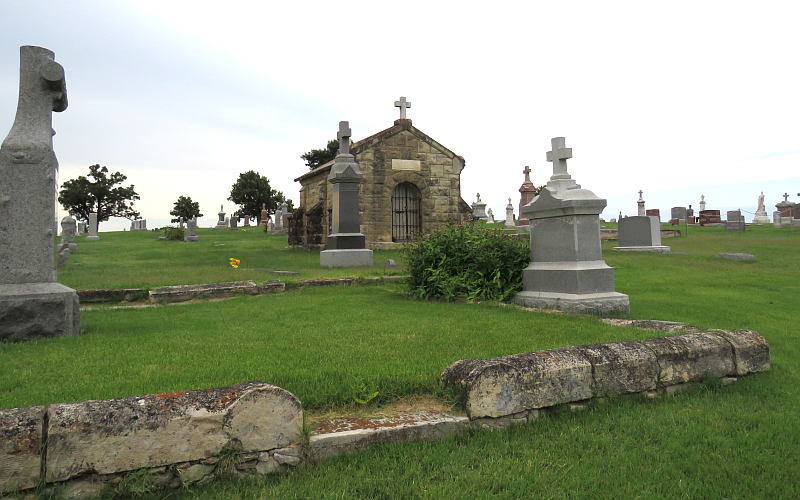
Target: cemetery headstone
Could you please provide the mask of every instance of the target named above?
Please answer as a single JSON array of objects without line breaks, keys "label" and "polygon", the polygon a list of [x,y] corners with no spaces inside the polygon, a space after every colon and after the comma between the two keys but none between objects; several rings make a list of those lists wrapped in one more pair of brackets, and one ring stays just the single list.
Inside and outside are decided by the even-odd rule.
[{"label": "cemetery headstone", "polygon": [[282,229],[282,220],[284,211],[285,203],[280,203],[275,213],[274,222],[274,226],[273,230],[277,232]]},{"label": "cemetery headstone", "polygon": [[778,227],[787,227],[792,225],[793,213],[795,210],[795,204],[788,201],[789,194],[785,193],[783,196],[784,200],[776,204],[775,206],[780,215],[779,217],[780,221],[779,223],[775,224]]},{"label": "cemetery headstone", "polygon": [[262,203],[262,209],[260,213],[259,224],[261,226],[266,227],[268,223],[268,221],[270,217],[268,211],[267,211],[265,203]]},{"label": "cemetery headstone", "polygon": [[519,213],[518,224],[524,226],[529,224],[529,220],[524,216],[522,208],[529,203],[530,203],[536,194],[536,189],[533,183],[531,182],[530,177],[531,170],[529,166],[525,166],[523,170],[524,177],[524,181],[519,189],[520,194]]},{"label": "cemetery headstone", "polygon": [[229,222],[229,228],[232,230],[238,230],[238,217],[236,216],[231,216]]},{"label": "cemetery headstone", "polygon": [[725,224],[725,229],[728,231],[745,231],[745,222],[740,210],[733,211],[727,211],[727,218]]},{"label": "cemetery headstone", "polygon": [[648,209],[645,211],[645,215],[649,216],[653,216],[657,217],[660,222],[660,209]]},{"label": "cemetery headstone", "polygon": [[56,183],[58,164],[53,147],[52,112],[60,112],[68,108],[64,68],[54,60],[54,53],[48,49],[32,46],[21,46],[20,54],[19,101],[14,123],[0,148],[0,203],[4,211],[0,222],[0,231],[5,235],[0,242],[0,341],[7,342],[25,341],[42,337],[76,335],[80,333],[79,299],[76,291],[57,282],[53,251],[55,244]]},{"label": "cemetery headstone", "polygon": [[686,222],[687,215],[687,211],[686,207],[673,207],[671,210],[671,219],[677,219],[681,225]]},{"label": "cemetery headstone", "polygon": [[766,211],[765,204],[765,198],[763,190],[758,197],[757,208],[753,219],[753,223],[760,224],[769,223],[770,221]]},{"label": "cemetery headstone", "polygon": [[572,158],[572,149],[566,148],[563,136],[551,139],[552,150],[547,153],[547,160],[553,164],[553,174],[547,184],[531,202],[523,208],[524,214],[531,222],[531,262],[523,272],[523,291],[515,295],[513,301],[520,305],[545,309],[557,309],[575,312],[601,314],[629,311],[629,297],[614,290],[614,270],[603,261],[600,239],[599,213],[605,208],[607,202],[579,185],[572,179],[567,170],[567,159]]},{"label": "cemetery headstone", "polygon": [[646,216],[645,202],[642,197],[643,192],[641,189],[639,192],[639,198],[637,202],[637,215],[640,216]]},{"label": "cemetery headstone", "polygon": [[85,234],[87,231],[87,226],[86,222],[80,221],[77,223],[78,233],[79,234]]},{"label": "cemetery headstone", "polygon": [[197,229],[197,218],[193,217],[187,221],[187,225],[186,234],[184,240],[187,242],[195,242],[200,240],[196,233]]},{"label": "cemetery headstone", "polygon": [[697,221],[694,215],[694,210],[690,204],[686,211],[686,220],[688,224],[695,224]]},{"label": "cemetery headstone", "polygon": [[62,230],[61,235],[61,247],[67,246],[71,251],[75,251],[78,245],[74,242],[77,232],[77,224],[75,219],[70,214],[61,219],[61,226]]},{"label": "cemetery headstone", "polygon": [[717,225],[722,223],[720,212],[719,210],[704,210],[699,213],[699,223],[702,225],[710,225],[715,224]]},{"label": "cemetery headstone", "polygon": [[495,221],[492,209],[490,207],[487,211],[488,220],[487,222],[491,223],[495,223]]},{"label": "cemetery headstone", "polygon": [[633,217],[625,217],[619,221],[618,234],[619,246],[615,247],[614,250],[621,251],[636,251],[645,252],[666,253],[671,250],[669,246],[662,245],[661,239],[660,222],[658,218],[653,216],[637,216]]},{"label": "cemetery headstone", "polygon": [[226,229],[227,227],[226,216],[225,218],[226,214],[223,210],[223,205],[220,206],[220,211],[218,214],[218,221],[214,229]]},{"label": "cemetery headstone", "polygon": [[351,133],[348,121],[340,121],[338,134],[339,150],[327,180],[332,184],[332,215],[331,232],[328,237],[326,250],[320,251],[320,264],[324,267],[342,267],[371,266],[373,262],[373,251],[366,248],[365,238],[360,229],[359,202],[359,186],[363,177],[353,155],[349,153]]},{"label": "cemetery headstone", "polygon": [[701,213],[706,210],[706,202],[704,198],[704,195],[701,194],[701,198],[698,207],[699,205],[699,213]]},{"label": "cemetery headstone", "polygon": [[513,206],[511,202],[511,198],[509,198],[508,203],[506,207],[506,214],[504,226],[509,227],[515,227],[514,218]]},{"label": "cemetery headstone", "polygon": [[244,219],[244,227],[250,227],[250,218],[249,216],[245,216]]},{"label": "cemetery headstone", "polygon": [[486,203],[481,201],[480,193],[476,193],[476,201],[472,203],[473,217],[474,219],[479,220],[487,221],[488,217],[485,211]]},{"label": "cemetery headstone", "polygon": [[98,213],[94,212],[89,213],[88,230],[88,235],[84,240],[92,241],[99,240],[98,231]]}]

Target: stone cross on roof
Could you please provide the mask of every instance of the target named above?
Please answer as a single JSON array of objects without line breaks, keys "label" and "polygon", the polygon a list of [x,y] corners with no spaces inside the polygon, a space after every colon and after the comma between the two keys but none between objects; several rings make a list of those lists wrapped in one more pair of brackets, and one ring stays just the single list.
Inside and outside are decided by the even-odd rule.
[{"label": "stone cross on roof", "polygon": [[789,195],[790,194],[786,193],[782,196],[784,197],[784,201],[787,202],[788,202],[788,199]]},{"label": "stone cross on roof", "polygon": [[552,150],[546,153],[546,160],[553,163],[553,178],[564,178],[569,179],[570,177],[567,171],[567,159],[572,158],[572,149],[565,147],[565,137],[557,137],[551,139]]},{"label": "stone cross on roof", "polygon": [[339,142],[339,147],[338,154],[342,155],[343,154],[345,155],[350,154],[350,144],[351,130],[349,127],[349,121],[339,121],[339,130],[337,134],[337,138]]},{"label": "stone cross on roof", "polygon": [[639,197],[639,199],[642,200],[643,191],[641,190],[638,191]]},{"label": "stone cross on roof", "polygon": [[531,170],[529,166],[525,166],[523,172],[525,176],[525,182],[531,182],[529,176],[531,172]]},{"label": "stone cross on roof", "polygon": [[400,119],[406,119],[406,109],[411,107],[411,102],[406,101],[406,97],[401,96],[399,100],[395,101],[394,106],[400,108]]}]

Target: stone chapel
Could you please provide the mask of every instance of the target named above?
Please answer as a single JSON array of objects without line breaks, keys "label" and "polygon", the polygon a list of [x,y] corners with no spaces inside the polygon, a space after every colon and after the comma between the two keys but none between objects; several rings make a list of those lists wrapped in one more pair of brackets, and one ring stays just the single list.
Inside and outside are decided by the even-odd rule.
[{"label": "stone chapel", "polygon": [[[460,196],[460,176],[465,164],[464,159],[413,126],[412,121],[405,116],[405,109],[411,105],[403,97],[394,104],[400,108],[400,117],[391,127],[352,144],[350,149],[363,175],[363,181],[360,185],[359,208],[361,231],[365,236],[368,248],[390,247],[397,243],[412,241],[424,232],[438,229],[449,224],[464,222],[471,219],[471,208]],[[327,181],[333,162],[333,160],[293,180],[301,184],[299,206],[289,217],[289,245],[320,248],[325,246],[331,226],[332,200],[332,185]]]}]

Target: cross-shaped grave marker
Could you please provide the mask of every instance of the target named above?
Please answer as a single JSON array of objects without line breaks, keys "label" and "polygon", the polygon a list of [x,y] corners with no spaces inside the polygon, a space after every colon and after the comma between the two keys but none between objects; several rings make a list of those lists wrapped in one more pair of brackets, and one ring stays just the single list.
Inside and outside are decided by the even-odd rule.
[{"label": "cross-shaped grave marker", "polygon": [[406,101],[406,97],[401,96],[399,100],[395,101],[394,106],[400,108],[400,119],[406,119],[406,109],[411,107],[411,102]]},{"label": "cross-shaped grave marker", "polygon": [[782,196],[784,197],[784,201],[787,202],[788,202],[788,199],[789,195],[790,194],[786,193]]},{"label": "cross-shaped grave marker", "polygon": [[531,170],[529,166],[525,166],[523,172],[525,176],[525,182],[531,182],[529,176],[531,172]]},{"label": "cross-shaped grave marker", "polygon": [[337,138],[339,142],[339,147],[338,154],[343,155],[350,154],[350,144],[351,130],[349,127],[349,121],[339,121],[339,130],[337,134]]},{"label": "cross-shaped grave marker", "polygon": [[569,175],[567,171],[567,159],[572,158],[572,149],[565,147],[565,137],[557,137],[551,139],[552,150],[546,153],[546,160],[553,163],[553,177],[569,178]]}]

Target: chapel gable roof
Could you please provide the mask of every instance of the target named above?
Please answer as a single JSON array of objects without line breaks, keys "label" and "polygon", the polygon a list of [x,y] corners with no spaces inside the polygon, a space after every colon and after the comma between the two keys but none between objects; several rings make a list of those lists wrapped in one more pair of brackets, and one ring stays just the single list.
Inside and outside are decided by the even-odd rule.
[{"label": "chapel gable roof", "polygon": [[[422,141],[427,143],[444,154],[452,158],[458,156],[463,162],[463,158],[442,145],[420,130],[413,126],[410,119],[396,119],[393,126],[379,132],[352,144],[350,150],[352,154],[357,154],[392,136],[404,131],[408,131]],[[297,182],[319,175],[330,170],[335,160],[332,160],[320,166],[293,180]]]}]

